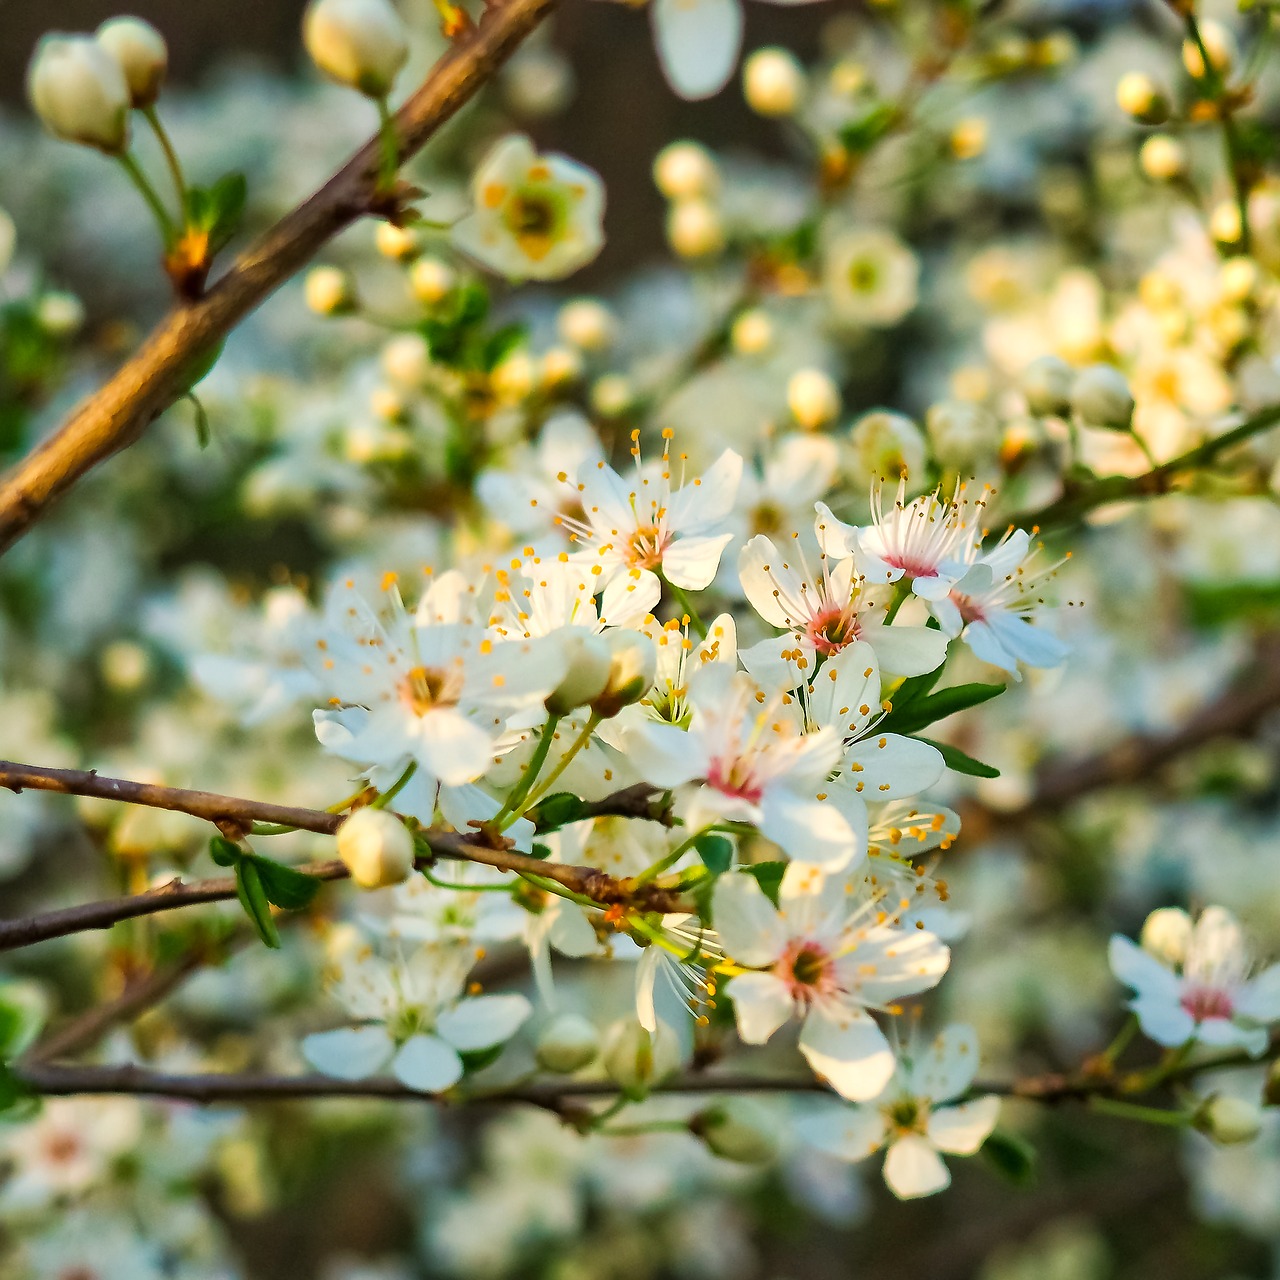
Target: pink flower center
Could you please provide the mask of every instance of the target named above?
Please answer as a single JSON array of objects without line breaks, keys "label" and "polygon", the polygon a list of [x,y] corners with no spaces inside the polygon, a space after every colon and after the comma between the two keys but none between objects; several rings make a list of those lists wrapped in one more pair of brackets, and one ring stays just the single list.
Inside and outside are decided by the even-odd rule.
[{"label": "pink flower center", "polygon": [[928,562],[917,556],[904,552],[885,556],[885,562],[894,567],[900,569],[908,576],[914,578],[926,578],[938,576],[938,569],[936,563]]},{"label": "pink flower center", "polygon": [[818,997],[833,994],[837,988],[834,962],[830,952],[821,944],[808,940],[794,940],[775,964],[773,971],[785,984],[793,1000],[806,1006]]},{"label": "pink flower center", "polygon": [[807,625],[806,632],[817,653],[824,655],[834,654],[858,638],[856,622],[842,609],[832,606],[814,616]]},{"label": "pink flower center", "polygon": [[1198,1022],[1214,1019],[1230,1019],[1234,1013],[1234,1004],[1230,994],[1220,989],[1209,987],[1192,987],[1185,988],[1180,1000],[1181,1006]]},{"label": "pink flower center", "polygon": [[950,594],[950,599],[958,609],[963,620],[966,624],[985,620],[985,611],[982,605],[969,596],[953,591]]},{"label": "pink flower center", "polygon": [[716,758],[712,761],[707,776],[707,784],[725,794],[740,797],[753,804],[759,803],[763,792],[763,786],[746,761],[737,758],[725,760]]}]

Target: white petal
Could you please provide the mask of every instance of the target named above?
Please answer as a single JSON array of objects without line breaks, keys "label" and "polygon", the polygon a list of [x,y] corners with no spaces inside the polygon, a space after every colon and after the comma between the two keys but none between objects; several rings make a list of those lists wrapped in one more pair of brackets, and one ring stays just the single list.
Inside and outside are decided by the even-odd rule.
[{"label": "white petal", "polygon": [[634,726],[626,735],[624,752],[629,762],[642,779],[658,787],[668,788],[681,785],[705,774],[708,762],[698,740],[685,731],[670,725],[648,722]]},{"label": "white petal", "polygon": [[976,1152],[994,1128],[999,1115],[1000,1099],[994,1096],[985,1096],[965,1103],[932,1111],[928,1123],[928,1138],[939,1150],[960,1155],[970,1155]]},{"label": "white petal", "polygon": [[874,1021],[862,1011],[839,1007],[815,1006],[807,1017],[801,1034],[799,1047],[814,1071],[828,1080],[839,1094],[854,1101],[866,1101],[881,1093],[896,1069],[896,1059],[886,1039]]},{"label": "white petal", "polygon": [[805,797],[775,786],[768,789],[761,800],[760,832],[779,845],[795,859],[821,867],[827,871],[838,871],[848,866],[865,852],[865,846],[860,847],[853,830],[836,805]]},{"label": "white petal", "polygon": [[926,1098],[936,1103],[958,1097],[968,1089],[976,1074],[979,1063],[979,1048],[977,1034],[972,1027],[962,1024],[954,1024],[944,1028],[924,1051],[916,1055],[907,1074],[907,1088],[913,1095]]},{"label": "white petal", "polygon": [[716,93],[726,84],[734,69],[742,37],[743,16],[738,0],[653,0],[651,15],[658,52],[667,78],[674,90],[686,99],[706,98]]},{"label": "white petal", "polygon": [[658,606],[661,595],[661,584],[656,575],[649,571],[633,570],[613,578],[606,587],[601,599],[600,614],[601,621],[611,626],[633,628]]},{"label": "white petal", "polygon": [[949,638],[944,632],[930,628],[898,624],[869,623],[860,626],[860,637],[871,645],[878,659],[882,671],[901,676],[913,676],[925,674],[934,670],[946,659]]},{"label": "white petal", "polygon": [[947,1188],[950,1183],[950,1174],[937,1152],[924,1137],[908,1136],[893,1143],[886,1156],[884,1167],[885,1181],[891,1191],[901,1199],[917,1198],[937,1193]]},{"label": "white petal", "polygon": [[676,539],[664,552],[662,562],[663,572],[673,585],[688,590],[700,590],[706,588],[715,577],[723,551],[733,537],[732,532],[714,536],[692,535]]},{"label": "white petal", "polygon": [[773,974],[749,972],[735,976],[729,985],[729,993],[733,999],[739,1034],[743,1041],[750,1044],[760,1044],[766,1042],[774,1032],[790,1018],[794,1008],[792,999],[784,983]]},{"label": "white petal", "polygon": [[1130,1008],[1137,1016],[1144,1034],[1156,1042],[1167,1047],[1177,1047],[1183,1045],[1195,1035],[1197,1025],[1191,1015],[1178,1003],[1156,995],[1141,996],[1130,1002]]},{"label": "white petal", "polygon": [[1241,1016],[1267,1023],[1280,1019],[1280,964],[1275,964],[1258,974],[1246,984],[1236,1004],[1236,1012]]},{"label": "white petal", "polygon": [[463,1065],[456,1051],[437,1036],[424,1034],[412,1037],[401,1047],[392,1065],[392,1071],[396,1078],[408,1087],[426,1093],[438,1093],[452,1086],[463,1076]]},{"label": "white petal", "polygon": [[521,994],[468,997],[438,1016],[436,1027],[439,1036],[455,1049],[465,1052],[484,1049],[505,1042],[515,1033],[532,1012],[529,1001]]},{"label": "white petal", "polygon": [[849,776],[855,785],[862,783],[861,792],[867,800],[890,799],[916,794],[934,785],[945,771],[945,761],[941,753],[930,744],[893,733],[876,735],[873,730],[868,737],[854,744],[847,752]]},{"label": "white petal", "polygon": [[308,1036],[301,1042],[301,1051],[304,1058],[310,1065],[324,1074],[343,1079],[362,1079],[375,1074],[385,1067],[392,1058],[395,1048],[384,1027],[380,1025],[355,1028],[344,1028]]},{"label": "white petal", "polygon": [[1181,985],[1177,976],[1147,952],[1122,935],[1113,935],[1109,943],[1108,957],[1112,972],[1120,982],[1130,987],[1141,998],[1161,1002],[1177,1004],[1181,994]]},{"label": "white petal", "polygon": [[739,964],[750,967],[766,966],[776,960],[786,946],[786,935],[777,910],[764,893],[755,877],[744,872],[720,876],[713,893],[713,918],[716,931],[726,954]]},{"label": "white petal", "polygon": [[878,1106],[831,1106],[811,1115],[804,1116],[792,1123],[795,1131],[804,1142],[839,1159],[850,1162],[859,1161],[872,1154],[884,1144],[887,1128],[883,1113]]},{"label": "white petal", "polygon": [[472,782],[481,777],[491,762],[493,749],[491,736],[479,726],[452,708],[439,708],[422,717],[417,738],[418,748],[415,754],[427,771],[447,785],[459,785]]},{"label": "white petal", "polygon": [[561,901],[546,909],[553,914],[547,937],[552,947],[561,954],[569,957],[580,958],[593,954],[599,950],[600,944],[590,918],[583,908],[573,902]]}]

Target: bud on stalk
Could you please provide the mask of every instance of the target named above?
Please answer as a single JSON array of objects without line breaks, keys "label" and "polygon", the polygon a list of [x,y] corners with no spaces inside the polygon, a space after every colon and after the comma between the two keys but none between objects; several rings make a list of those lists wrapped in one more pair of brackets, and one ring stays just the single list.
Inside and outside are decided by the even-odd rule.
[{"label": "bud on stalk", "polygon": [[39,43],[28,70],[27,87],[30,103],[48,130],[60,138],[99,149],[110,155],[123,155],[129,143],[130,90],[123,69],[113,56],[90,36],[47,35]]},{"label": "bud on stalk", "polygon": [[366,807],[356,810],[338,829],[336,838],[339,857],[349,870],[352,880],[361,888],[371,890],[403,882],[412,872],[416,863],[412,835],[399,819],[383,810]]}]

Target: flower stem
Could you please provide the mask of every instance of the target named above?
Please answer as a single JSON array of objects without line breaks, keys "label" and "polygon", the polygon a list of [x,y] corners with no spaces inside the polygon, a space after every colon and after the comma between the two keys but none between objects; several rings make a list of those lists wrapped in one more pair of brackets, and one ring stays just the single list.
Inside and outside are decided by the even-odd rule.
[{"label": "flower stem", "polygon": [[185,216],[187,204],[187,187],[180,160],[170,137],[163,125],[154,104],[142,109],[142,113],[151,127],[163,151],[179,201],[180,208]]},{"label": "flower stem", "polygon": [[417,761],[411,761],[392,787],[378,795],[376,799],[372,801],[370,807],[376,809],[385,808],[405,786],[416,771]]},{"label": "flower stem", "polygon": [[521,812],[526,812],[541,800],[560,777],[577,754],[586,747],[600,722],[601,717],[592,712],[581,731],[568,750],[545,780],[528,799]]},{"label": "flower stem", "polygon": [[387,99],[385,94],[376,100],[379,114],[380,168],[377,184],[378,192],[387,193],[393,188],[400,162],[399,139],[394,118],[389,108]]},{"label": "flower stem", "polygon": [[176,236],[174,224],[158,195],[130,152],[122,152],[117,157],[122,167],[144,199],[156,221],[161,233],[166,250],[173,245]]},{"label": "flower stem", "polygon": [[1107,1097],[1096,1095],[1089,1098],[1088,1105],[1090,1109],[1100,1113],[1145,1123],[1177,1128],[1187,1127],[1191,1121],[1191,1114],[1181,1111],[1172,1111],[1150,1107]]},{"label": "flower stem", "polygon": [[703,622],[685,590],[672,583],[664,574],[663,578],[678,603],[686,615],[685,621],[692,624],[699,634],[700,638],[705,639],[708,633],[708,629],[705,623]]},{"label": "flower stem", "polygon": [[521,805],[527,797],[546,761],[560,721],[560,716],[549,715],[542,728],[538,743],[521,777],[512,790],[499,812],[492,821],[493,827],[500,831],[516,820]]}]

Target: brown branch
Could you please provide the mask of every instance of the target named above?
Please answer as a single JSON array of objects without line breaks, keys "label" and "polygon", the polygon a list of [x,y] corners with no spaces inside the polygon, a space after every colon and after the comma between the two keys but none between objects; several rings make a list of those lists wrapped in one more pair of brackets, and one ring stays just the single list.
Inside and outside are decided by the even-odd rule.
[{"label": "brown branch", "polygon": [[[136,352],[107,383],[80,404],[54,434],[40,444],[0,482],[0,552],[12,545],[60,496],[96,465],[139,439],[148,425],[189,388],[196,373],[228,332],[309,261],[328,240],[363,215],[384,210],[378,196],[379,140],[375,135],[324,186],[275,225],[241,255],[218,283],[197,300],[177,303]],[[552,8],[556,0],[496,0],[486,5],[479,23],[458,38],[396,115],[396,131],[401,161],[413,155],[467,102]]]},{"label": "brown branch", "polygon": [[[247,833],[256,821],[328,834],[336,832],[345,815],[204,792],[103,777],[92,771],[51,769],[0,760],[0,787],[18,791],[28,788],[109,799],[193,814],[235,834]],[[496,846],[481,832],[466,834],[432,828],[420,834],[433,856],[418,860],[422,868],[438,857],[467,861],[549,881],[602,906],[623,906],[662,913],[688,909],[680,895],[655,885],[637,886],[591,867],[555,863]],[[0,952],[83,931],[108,928],[124,920],[187,906],[236,898],[236,880],[229,876],[186,883],[180,877],[136,895],[85,904],[0,923]],[[345,879],[349,874],[344,864],[337,860],[302,865],[296,869],[325,881]]]}]

